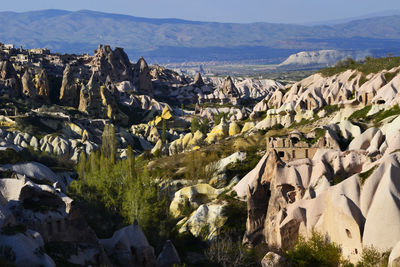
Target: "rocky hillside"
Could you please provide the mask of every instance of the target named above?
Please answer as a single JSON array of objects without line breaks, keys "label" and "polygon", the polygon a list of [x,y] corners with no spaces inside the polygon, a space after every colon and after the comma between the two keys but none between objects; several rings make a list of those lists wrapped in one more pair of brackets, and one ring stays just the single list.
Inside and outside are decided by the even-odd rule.
[{"label": "rocky hillside", "polygon": [[148,65],[143,57],[133,64],[123,49],[100,45],[93,55],[58,55],[46,50],[34,51],[2,46],[0,76],[0,265],[30,266],[99,265],[116,266],[206,266],[355,266],[398,265],[400,237],[394,229],[400,225],[398,181],[400,167],[400,119],[399,96],[400,58],[367,58],[362,63],[346,60],[293,84],[284,85],[274,81],[235,77],[188,77],[157,65]]}]

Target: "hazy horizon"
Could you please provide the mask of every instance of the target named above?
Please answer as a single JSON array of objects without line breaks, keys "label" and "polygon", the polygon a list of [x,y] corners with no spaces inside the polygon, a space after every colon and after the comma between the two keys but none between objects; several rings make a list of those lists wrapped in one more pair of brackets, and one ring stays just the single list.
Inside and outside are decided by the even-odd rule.
[{"label": "hazy horizon", "polygon": [[[310,0],[306,2],[301,2],[294,0],[287,0],[279,2],[274,2],[262,0],[248,0],[244,6],[242,1],[238,0],[225,1],[219,0],[204,0],[187,4],[187,1],[179,0],[155,0],[151,2],[143,2],[124,0],[116,0],[112,2],[101,0],[88,0],[84,2],[77,0],[55,2],[51,0],[44,0],[32,2],[27,0],[20,0],[17,7],[14,2],[4,2],[0,8],[0,11],[8,11],[21,12],[34,11],[48,9],[59,9],[71,11],[88,10],[150,18],[175,18],[187,20],[243,23],[260,22],[300,24],[340,20],[345,19],[373,14],[382,14],[400,9],[400,2],[395,0],[383,0],[378,2],[371,0],[357,0],[350,3],[344,0],[338,0],[334,2],[322,2],[319,0]],[[329,9],[329,13],[325,12]]]}]

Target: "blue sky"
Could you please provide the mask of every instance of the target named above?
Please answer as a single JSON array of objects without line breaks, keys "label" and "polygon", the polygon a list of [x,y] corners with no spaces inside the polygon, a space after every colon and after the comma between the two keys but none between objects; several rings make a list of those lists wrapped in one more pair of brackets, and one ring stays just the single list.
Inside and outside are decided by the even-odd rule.
[{"label": "blue sky", "polygon": [[352,17],[394,9],[400,9],[400,0],[354,0],[66,0],[15,0],[13,1],[2,1],[0,8],[3,11],[26,11],[44,9],[57,9],[76,10],[87,9],[113,13],[126,14],[136,16],[158,18],[179,18],[191,20],[228,22],[265,22],[288,23],[297,23],[323,21]]}]

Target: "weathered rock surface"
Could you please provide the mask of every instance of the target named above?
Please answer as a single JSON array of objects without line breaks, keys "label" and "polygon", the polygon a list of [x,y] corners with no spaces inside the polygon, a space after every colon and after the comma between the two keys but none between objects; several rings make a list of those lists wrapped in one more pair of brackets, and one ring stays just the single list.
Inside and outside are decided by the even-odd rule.
[{"label": "weathered rock surface", "polygon": [[154,254],[154,249],[149,244],[144,234],[140,228],[136,220],[133,224],[116,231],[110,239],[105,239],[99,240],[105,249],[107,254],[111,257],[113,257],[118,260],[119,264],[126,266],[135,266],[156,267],[156,258]]},{"label": "weathered rock surface", "polygon": [[178,253],[175,248],[173,244],[170,240],[167,240],[163,247],[163,248],[160,254],[157,258],[157,267],[172,267],[175,265],[181,265],[181,261]]},{"label": "weathered rock surface", "polygon": [[69,65],[67,65],[64,71],[62,83],[60,91],[60,103],[66,106],[77,107],[79,106],[80,90],[81,89],[83,84],[82,83],[79,79],[74,73],[73,67]]}]

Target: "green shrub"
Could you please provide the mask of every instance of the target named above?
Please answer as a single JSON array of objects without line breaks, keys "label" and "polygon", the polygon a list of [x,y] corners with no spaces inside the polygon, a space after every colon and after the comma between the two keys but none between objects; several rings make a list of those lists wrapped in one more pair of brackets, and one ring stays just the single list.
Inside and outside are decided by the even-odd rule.
[{"label": "green shrub", "polygon": [[382,253],[372,246],[368,246],[370,247],[364,247],[363,250],[360,261],[356,264],[356,267],[380,267],[387,266],[389,253]]},{"label": "green shrub", "polygon": [[219,125],[222,119],[224,119],[224,121],[227,121],[228,117],[228,113],[220,112],[222,113],[216,114],[213,115],[214,125]]},{"label": "green shrub", "polygon": [[322,108],[322,109],[326,111],[326,116],[327,116],[339,110],[339,109],[338,105],[327,105]]},{"label": "green shrub", "polygon": [[351,120],[355,120],[366,119],[367,117],[368,112],[371,110],[372,106],[370,105],[368,105],[363,108],[352,113],[348,119]]},{"label": "green shrub", "polygon": [[300,237],[295,245],[290,249],[286,253],[287,258],[291,261],[294,266],[304,267],[309,266],[330,266],[335,267],[340,265],[342,261],[341,258],[341,250],[340,246],[332,242],[325,236],[316,232],[312,232],[312,237],[308,240],[302,237]]}]

